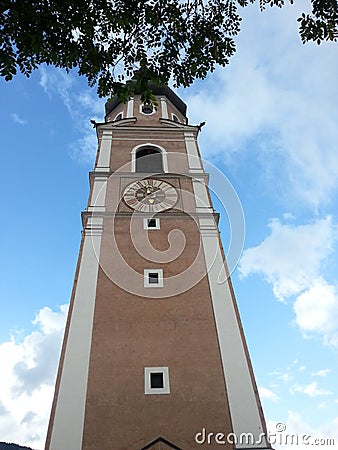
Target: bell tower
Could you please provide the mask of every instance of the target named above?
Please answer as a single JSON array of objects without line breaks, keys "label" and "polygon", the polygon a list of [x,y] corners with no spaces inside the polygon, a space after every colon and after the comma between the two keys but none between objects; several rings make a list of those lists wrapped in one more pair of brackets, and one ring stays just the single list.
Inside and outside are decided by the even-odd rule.
[{"label": "bell tower", "polygon": [[59,367],[46,444],[47,450],[120,450],[173,449],[190,450],[202,448],[215,449],[269,449],[265,423],[229,275],[220,282],[219,273],[228,273],[218,230],[218,215],[214,212],[208,189],[208,175],[204,170],[197,143],[199,127],[187,124],[185,103],[170,89],[153,87],[157,108],[144,104],[137,94],[125,104],[114,98],[107,103],[105,122],[95,124],[98,140],[98,149],[94,170],[90,174],[90,193],[87,207],[82,215],[83,225],[82,240]]}]

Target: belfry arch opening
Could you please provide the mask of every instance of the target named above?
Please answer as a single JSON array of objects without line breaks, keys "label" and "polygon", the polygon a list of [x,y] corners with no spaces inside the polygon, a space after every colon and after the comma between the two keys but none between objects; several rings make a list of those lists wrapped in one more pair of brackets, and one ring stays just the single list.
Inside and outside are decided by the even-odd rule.
[{"label": "belfry arch opening", "polygon": [[164,173],[163,166],[162,154],[160,150],[154,147],[143,147],[138,149],[135,156],[135,163],[136,161],[135,170],[136,172],[157,173]]}]

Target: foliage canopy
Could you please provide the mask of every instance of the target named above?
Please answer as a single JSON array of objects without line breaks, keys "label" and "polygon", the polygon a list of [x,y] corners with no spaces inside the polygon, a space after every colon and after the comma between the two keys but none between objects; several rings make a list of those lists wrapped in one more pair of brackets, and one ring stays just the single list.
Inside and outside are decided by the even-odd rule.
[{"label": "foliage canopy", "polygon": [[[256,1],[254,0],[26,0],[0,0],[0,27],[1,35],[0,58],[0,75],[9,81],[19,71],[27,76],[42,63],[70,70],[77,67],[80,75],[84,75],[91,86],[98,84],[98,95],[103,96],[118,95],[121,100],[126,100],[136,88],[142,95],[144,101],[151,101],[151,94],[148,87],[148,81],[163,86],[172,78],[174,85],[187,87],[197,78],[203,78],[218,65],[225,66],[235,51],[234,37],[239,33],[241,19],[238,9]],[[300,16],[300,35],[303,43],[314,39],[318,44],[325,40],[336,41],[338,36],[338,0],[312,0],[312,13]],[[259,0],[261,10],[267,5],[282,7],[285,0]]]}]

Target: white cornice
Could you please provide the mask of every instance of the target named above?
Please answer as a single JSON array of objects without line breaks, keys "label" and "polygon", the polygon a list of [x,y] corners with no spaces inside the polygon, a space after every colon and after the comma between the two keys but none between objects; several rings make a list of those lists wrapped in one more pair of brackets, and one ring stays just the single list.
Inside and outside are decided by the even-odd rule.
[{"label": "white cornice", "polygon": [[115,172],[97,171],[93,171],[89,172],[89,178],[93,179],[97,177],[99,178],[108,179],[111,177],[129,178],[136,179],[142,179],[151,177],[158,178],[181,178],[202,180],[206,184],[208,184],[209,178],[209,173],[202,172],[200,173],[194,173],[190,172],[184,173],[178,173],[170,172],[160,173],[136,172],[125,172],[119,171]]},{"label": "white cornice", "polygon": [[[122,120],[115,123],[111,122],[106,123],[98,124],[96,126],[97,135],[100,136],[103,131],[110,131],[114,132],[121,131],[125,132],[125,131],[137,133],[142,132],[147,132],[145,133],[153,132],[157,132],[163,134],[164,130],[166,132],[173,133],[181,131],[189,131],[197,134],[199,130],[197,126],[177,124],[181,126],[176,126],[175,122],[168,121],[164,119],[159,119],[166,123],[170,123],[171,126],[166,127],[160,126],[132,126],[124,124],[121,124]],[[135,117],[130,119],[123,119],[123,122],[136,123]]]}]

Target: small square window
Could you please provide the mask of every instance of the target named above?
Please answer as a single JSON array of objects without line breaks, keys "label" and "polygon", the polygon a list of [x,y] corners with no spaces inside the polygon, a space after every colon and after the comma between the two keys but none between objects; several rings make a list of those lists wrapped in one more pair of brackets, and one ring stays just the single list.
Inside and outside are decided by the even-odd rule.
[{"label": "small square window", "polygon": [[170,394],[169,375],[169,371],[168,367],[144,367],[145,387],[145,394]]},{"label": "small square window", "polygon": [[161,388],[161,390],[164,386],[163,373],[161,372],[157,373],[150,373],[150,386],[152,389],[155,388]]},{"label": "small square window", "polygon": [[148,280],[149,284],[158,284],[159,282],[159,274],[157,273],[148,273]]},{"label": "small square window", "polygon": [[148,218],[144,219],[144,229],[150,229],[159,230],[160,228],[160,219],[158,218]]},{"label": "small square window", "polygon": [[156,219],[147,219],[147,224],[148,228],[155,228],[156,226]]},{"label": "small square window", "polygon": [[161,269],[145,269],[144,272],[144,287],[152,287],[154,288],[159,287],[163,287],[163,270]]}]

